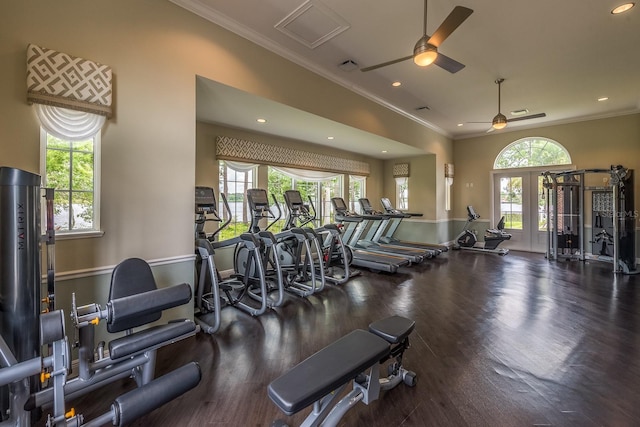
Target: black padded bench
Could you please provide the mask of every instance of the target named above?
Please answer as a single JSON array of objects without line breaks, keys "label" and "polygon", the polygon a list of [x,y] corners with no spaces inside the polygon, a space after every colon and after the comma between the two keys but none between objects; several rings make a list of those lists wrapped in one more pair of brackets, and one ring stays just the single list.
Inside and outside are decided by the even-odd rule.
[{"label": "black padded bench", "polygon": [[[394,387],[402,381],[411,386],[415,385],[415,374],[404,369],[401,365],[402,354],[408,346],[408,337],[415,327],[415,321],[399,316],[393,316],[369,324],[369,331],[355,330],[339,339],[306,359],[269,384],[268,394],[272,401],[287,415],[292,415],[314,403],[314,409],[303,425],[317,425],[324,419],[324,426],[336,425],[345,413],[361,399],[367,404],[377,398],[381,389],[386,390]],[[396,357],[396,362],[389,377],[381,385],[379,375],[379,364],[392,357]],[[347,396],[334,404],[344,387],[353,380],[354,389]]]}]

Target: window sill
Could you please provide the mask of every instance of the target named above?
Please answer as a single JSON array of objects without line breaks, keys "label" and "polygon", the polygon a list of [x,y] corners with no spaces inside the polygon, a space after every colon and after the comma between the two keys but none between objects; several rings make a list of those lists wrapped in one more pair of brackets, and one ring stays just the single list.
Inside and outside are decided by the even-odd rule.
[{"label": "window sill", "polygon": [[65,232],[56,233],[55,236],[56,240],[67,240],[76,239],[95,238],[102,237],[105,233],[101,230],[91,230],[89,231]]}]

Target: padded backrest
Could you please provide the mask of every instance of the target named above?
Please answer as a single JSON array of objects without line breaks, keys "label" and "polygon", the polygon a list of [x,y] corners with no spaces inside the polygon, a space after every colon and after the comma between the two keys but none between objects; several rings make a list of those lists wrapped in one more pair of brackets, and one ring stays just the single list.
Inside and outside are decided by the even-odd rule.
[{"label": "padded backrest", "polygon": [[[147,262],[139,258],[130,258],[123,261],[115,267],[112,273],[109,296],[109,300],[121,298],[149,291],[156,290],[157,286],[151,269]],[[108,324],[107,328],[109,332],[119,332],[159,320],[161,316],[161,312],[148,314],[134,319],[127,318],[127,321],[119,321]]]},{"label": "padded backrest", "polygon": [[503,215],[497,225],[497,229],[500,230],[504,230],[505,221],[505,217]]}]

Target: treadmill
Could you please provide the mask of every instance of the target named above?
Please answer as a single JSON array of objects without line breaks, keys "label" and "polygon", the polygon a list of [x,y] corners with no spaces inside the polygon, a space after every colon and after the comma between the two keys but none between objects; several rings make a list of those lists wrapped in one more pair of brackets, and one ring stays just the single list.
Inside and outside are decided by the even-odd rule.
[{"label": "treadmill", "polygon": [[409,216],[399,212],[395,213],[387,212],[383,213],[375,210],[367,198],[360,198],[359,201],[362,211],[366,214],[380,216],[384,219],[374,221],[366,234],[365,239],[371,241],[391,250],[401,249],[401,248],[418,251],[423,251],[426,258],[431,258],[439,255],[442,251],[432,247],[415,242],[403,242],[397,239],[390,239],[383,236],[384,231],[387,229],[391,221],[400,221]]},{"label": "treadmill", "polygon": [[383,271],[391,273],[395,273],[401,266],[405,266],[409,264],[409,260],[388,254],[384,255],[379,254],[359,248],[354,247],[349,244],[349,240],[359,223],[363,222],[363,217],[355,213],[349,211],[342,197],[336,197],[331,199],[335,212],[335,219],[344,225],[343,236],[343,242],[350,247],[353,255],[352,264],[359,267],[366,268],[375,271]]},{"label": "treadmill", "polygon": [[363,220],[359,223],[349,229],[349,233],[345,232],[344,240],[351,248],[363,249],[377,254],[390,255],[406,259],[411,263],[420,263],[425,259],[431,257],[430,253],[422,249],[380,244],[372,240],[373,234],[379,225],[385,218],[383,215],[377,213],[373,214],[364,213],[360,215]]},{"label": "treadmill", "polygon": [[395,209],[388,198],[382,198],[381,203],[385,213],[402,215],[391,219],[390,224],[386,230],[383,230],[384,234],[378,237],[383,242],[388,242],[396,244],[417,245],[426,247],[443,252],[446,252],[450,249],[445,245],[433,244],[418,242],[402,241],[393,237],[394,234],[401,222],[403,218],[416,217],[422,217],[423,213],[409,213]]}]

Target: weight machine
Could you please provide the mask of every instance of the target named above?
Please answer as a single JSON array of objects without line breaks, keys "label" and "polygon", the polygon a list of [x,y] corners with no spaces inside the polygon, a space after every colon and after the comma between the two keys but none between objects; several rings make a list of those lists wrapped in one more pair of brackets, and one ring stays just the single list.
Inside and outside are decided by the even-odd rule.
[{"label": "weight machine", "polygon": [[[196,386],[201,378],[200,368],[194,361],[154,380],[156,349],[195,334],[195,324],[188,320],[159,325],[137,331],[133,329],[159,320],[163,310],[190,302],[192,295],[191,287],[187,283],[157,290],[150,267],[142,259],[127,259],[114,268],[108,303],[104,309],[95,304],[78,307],[73,296],[72,318],[77,329],[78,375],[69,380],[71,361],[68,339],[64,329],[64,313],[54,309],[55,275],[53,259],[54,232],[53,223],[53,190],[46,189],[47,234],[40,236],[40,176],[18,169],[0,166],[0,427],[29,427],[37,422],[42,410],[49,410],[46,426],[97,426],[107,424],[124,425],[170,401]],[[118,397],[104,414],[86,422],[83,416],[65,408],[65,402],[120,379],[133,377],[138,387]],[[94,345],[95,326],[105,319],[108,332],[125,332],[125,336],[113,339],[108,343],[109,355],[104,355],[105,343]],[[41,299],[41,242],[47,243],[47,285],[45,298]]]},{"label": "weight machine", "polygon": [[[637,216],[634,206],[634,183],[633,170],[618,165],[605,169],[587,169],[555,172],[547,171],[542,174],[546,201],[547,229],[547,244],[546,257],[553,260],[564,259],[574,259],[583,261],[587,258],[585,227],[585,194],[591,191],[591,213],[592,237],[590,241],[592,258],[613,263],[613,273],[636,274],[635,231]],[[603,185],[587,186],[587,179],[595,174],[605,175],[602,181]]]}]

